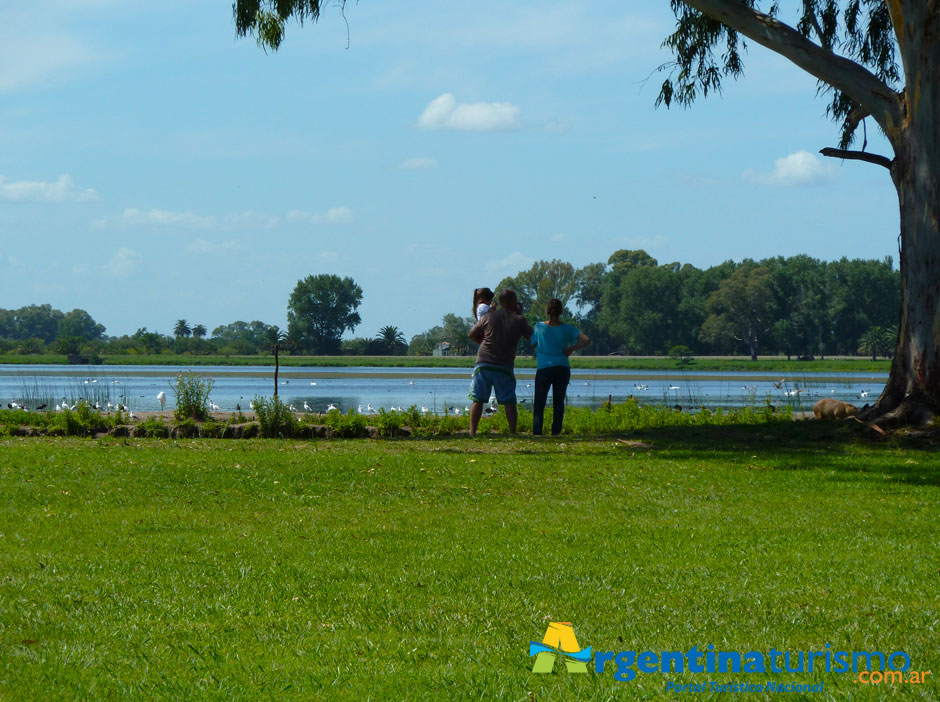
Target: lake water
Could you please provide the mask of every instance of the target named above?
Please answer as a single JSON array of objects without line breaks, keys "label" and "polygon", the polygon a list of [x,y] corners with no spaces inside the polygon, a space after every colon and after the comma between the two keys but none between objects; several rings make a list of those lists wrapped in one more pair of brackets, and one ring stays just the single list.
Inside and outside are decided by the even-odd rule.
[{"label": "lake water", "polygon": [[[833,397],[860,405],[876,400],[888,376],[883,373],[804,373],[786,378],[767,372],[705,372],[697,371],[573,370],[567,398],[570,405],[596,407],[609,398],[618,403],[632,395],[647,404],[681,405],[685,407],[732,407],[771,402],[779,406],[788,405],[809,410],[819,397]],[[342,411],[361,408],[365,411],[414,406],[438,413],[468,406],[470,368],[285,367],[280,369],[278,395],[301,412],[305,401],[314,412],[324,412],[331,404]],[[45,402],[51,409],[64,398],[70,405],[83,398],[93,404],[121,403],[133,410],[160,410],[157,393],[166,392],[168,409],[174,407],[172,385],[181,368],[161,366],[92,366],[0,365],[0,405],[16,402],[31,409]],[[248,402],[258,395],[273,395],[273,367],[197,367],[196,372],[215,381],[210,398],[222,411],[234,411],[237,406],[248,412]],[[518,399],[531,406],[535,369],[516,370]]]}]

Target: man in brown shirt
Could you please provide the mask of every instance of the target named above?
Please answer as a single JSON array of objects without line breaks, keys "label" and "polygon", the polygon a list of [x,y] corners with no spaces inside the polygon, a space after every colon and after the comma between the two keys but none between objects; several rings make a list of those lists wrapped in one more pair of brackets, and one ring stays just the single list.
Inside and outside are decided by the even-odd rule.
[{"label": "man in brown shirt", "polygon": [[483,410],[483,404],[489,399],[491,390],[495,391],[497,401],[504,406],[510,433],[515,433],[517,421],[514,368],[516,349],[520,338],[529,338],[534,331],[523,315],[514,290],[504,289],[499,296],[500,307],[483,314],[467,336],[479,346],[469,395],[472,402],[470,414],[470,434],[475,436]]}]

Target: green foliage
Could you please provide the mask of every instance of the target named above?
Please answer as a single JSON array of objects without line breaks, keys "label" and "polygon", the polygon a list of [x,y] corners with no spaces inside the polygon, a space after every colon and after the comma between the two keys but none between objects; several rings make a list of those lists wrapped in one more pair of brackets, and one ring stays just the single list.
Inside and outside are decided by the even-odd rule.
[{"label": "green foliage", "polygon": [[680,362],[680,364],[687,365],[694,362],[691,350],[687,345],[676,345],[668,350],[669,357]]},{"label": "green foliage", "polygon": [[357,413],[354,409],[350,408],[346,414],[339,413],[339,410],[330,410],[324,419],[324,423],[331,428],[333,436],[341,438],[355,438],[367,436],[367,427],[368,423],[366,417]]},{"label": "green foliage", "polygon": [[[670,74],[663,82],[656,104],[665,104],[668,108],[674,100],[684,106],[690,105],[700,94],[706,98],[709,93],[720,92],[722,78],[739,78],[743,73],[742,48],[745,37],[717,19],[703,14],[682,2],[674,0],[670,3],[676,18],[675,31],[662,43],[673,52],[676,61],[663,64],[662,70],[669,70]],[[840,12],[839,4],[826,0],[807,0],[802,3],[794,3],[797,7],[790,19],[796,31],[820,45],[831,48],[835,53],[865,67],[890,86],[900,87],[901,69],[898,60],[897,45],[886,3],[851,1]],[[832,94],[826,111],[834,120],[842,122],[841,148],[852,143],[859,120],[849,118],[856,103],[852,98],[829,83],[820,81],[820,92]],[[776,17],[779,7],[777,2],[756,2],[753,6]]]},{"label": "green foliage", "polygon": [[402,429],[405,425],[405,414],[400,412],[388,412],[384,408],[380,408],[378,413],[372,420],[377,429],[380,436],[385,437],[392,437],[402,435]]},{"label": "green foliage", "polygon": [[253,401],[254,411],[260,427],[260,433],[263,438],[288,438],[294,435],[297,423],[287,405],[282,402],[278,396],[270,399],[260,396],[256,396]]},{"label": "green foliage", "polygon": [[563,317],[570,318],[572,314],[569,305],[574,303],[578,298],[584,273],[567,262],[556,259],[551,261],[538,260],[527,270],[501,280],[494,289],[497,294],[494,304],[498,304],[498,295],[501,290],[509,288],[515,291],[526,315],[533,319],[545,319],[548,302],[555,297],[564,305]]},{"label": "green foliage", "polygon": [[176,399],[176,407],[174,411],[174,418],[179,422],[185,419],[191,419],[202,421],[209,417],[209,397],[214,383],[213,379],[202,376],[189,371],[185,373],[178,373],[175,385],[171,387]]},{"label": "green foliage", "polygon": [[710,295],[708,302],[709,316],[702,325],[701,335],[703,339],[719,342],[730,337],[747,345],[752,360],[756,360],[759,344],[770,327],[774,307],[769,270],[763,267],[748,265],[742,265],[720,284],[719,288]]},{"label": "green foliage", "polygon": [[224,422],[219,422],[209,419],[200,424],[199,435],[204,438],[222,438],[228,425]]},{"label": "green foliage", "polygon": [[169,434],[168,428],[161,418],[157,417],[151,417],[146,420],[138,423],[135,427],[135,436],[142,438],[166,438]]},{"label": "green foliage", "polygon": [[380,353],[388,355],[399,355],[407,352],[408,346],[403,333],[398,327],[390,325],[385,325],[379,332],[375,340],[379,345]]},{"label": "green foliage", "polygon": [[859,340],[858,352],[864,354],[871,354],[873,362],[879,354],[886,358],[893,354],[897,338],[897,328],[895,327],[884,329],[878,326],[873,326],[866,331]]},{"label": "green foliage", "polygon": [[351,331],[360,323],[360,317],[356,310],[362,300],[362,289],[351,277],[342,278],[331,274],[308,276],[298,282],[288,301],[288,335],[294,348],[299,351],[306,352],[335,354],[339,352],[342,334],[347,330]]},{"label": "green foliage", "polygon": [[191,330],[186,320],[185,319],[181,319],[176,322],[173,331],[174,336],[179,337],[187,337],[191,335]]},{"label": "green foliage", "polygon": [[200,435],[200,426],[192,418],[184,418],[176,421],[176,435],[180,438],[192,438]]}]

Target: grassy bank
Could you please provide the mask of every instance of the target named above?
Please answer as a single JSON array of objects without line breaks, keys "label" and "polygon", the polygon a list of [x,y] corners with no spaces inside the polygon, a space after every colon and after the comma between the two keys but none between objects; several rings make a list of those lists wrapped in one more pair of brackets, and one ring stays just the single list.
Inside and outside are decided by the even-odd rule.
[{"label": "grassy bank", "polygon": [[[731,651],[808,650],[905,650],[916,668],[939,670],[936,647],[938,545],[935,524],[940,501],[940,473],[934,453],[914,445],[860,443],[857,426],[788,422],[774,425],[668,428],[637,433],[628,440],[479,439],[303,442],[279,441],[0,439],[0,699],[425,699],[588,700],[665,698],[665,682],[825,681],[825,691],[812,699],[936,699],[937,684],[878,687],[855,684],[852,675],[809,673],[753,675],[642,674],[627,684],[605,675],[531,675],[528,642],[541,639],[548,621],[572,621],[581,646],[602,650],[687,650],[694,645]],[[748,699],[797,699],[755,694]]]},{"label": "grassy bank", "polygon": [[[574,356],[571,360],[574,368],[668,371],[773,371],[791,375],[806,372],[889,372],[890,361],[882,359],[874,362],[869,358],[840,358],[810,361],[787,360],[783,358],[759,358],[756,362],[742,357],[699,357],[690,363],[683,363],[675,359],[615,356]],[[440,368],[473,367],[474,357],[356,356],[297,356],[281,355],[280,360],[281,366],[341,367],[417,367]],[[209,366],[274,366],[273,356],[200,356],[159,354],[155,355],[104,355],[102,365],[159,365],[188,367]],[[0,364],[64,364],[68,361],[64,355],[0,355]],[[535,368],[535,360],[530,357],[519,357],[516,362],[518,368]]]}]

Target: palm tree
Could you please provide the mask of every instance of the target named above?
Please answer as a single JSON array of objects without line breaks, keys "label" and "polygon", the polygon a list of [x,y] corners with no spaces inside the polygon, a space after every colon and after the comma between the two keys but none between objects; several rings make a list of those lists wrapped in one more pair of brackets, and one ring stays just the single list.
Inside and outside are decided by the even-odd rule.
[{"label": "palm tree", "polygon": [[859,353],[872,354],[872,360],[876,360],[878,354],[887,357],[897,337],[897,331],[895,327],[884,329],[879,326],[871,326],[862,336],[859,340]]},{"label": "palm tree", "polygon": [[176,322],[174,329],[174,334],[177,338],[190,336],[191,330],[187,323],[186,319],[181,319]]},{"label": "palm tree", "polygon": [[406,345],[405,336],[397,326],[387,325],[381,329],[376,338],[382,345],[387,354],[394,355],[399,350]]},{"label": "palm tree", "polygon": [[201,339],[205,337],[207,333],[207,330],[205,326],[201,324],[199,324],[192,327],[191,332],[192,336],[197,339]]}]

